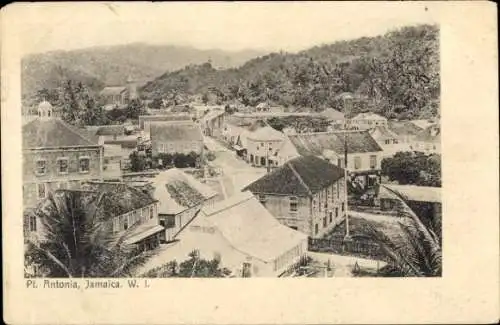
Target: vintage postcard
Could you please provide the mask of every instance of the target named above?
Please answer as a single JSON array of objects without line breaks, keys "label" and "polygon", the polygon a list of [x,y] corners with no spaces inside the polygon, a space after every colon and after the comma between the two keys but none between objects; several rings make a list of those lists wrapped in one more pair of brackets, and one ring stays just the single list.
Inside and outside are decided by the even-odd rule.
[{"label": "vintage postcard", "polygon": [[316,2],[38,3],[16,3],[2,9],[2,183],[5,321],[14,324],[118,324],[405,323],[495,322],[498,318],[498,91],[495,5],[479,2]]}]

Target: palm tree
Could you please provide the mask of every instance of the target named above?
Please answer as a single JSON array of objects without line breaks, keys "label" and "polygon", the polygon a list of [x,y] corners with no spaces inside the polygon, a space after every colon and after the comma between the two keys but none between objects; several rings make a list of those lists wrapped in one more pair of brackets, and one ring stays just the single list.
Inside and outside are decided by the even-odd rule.
[{"label": "palm tree", "polygon": [[136,268],[144,264],[151,253],[138,252],[135,248],[123,244],[126,233],[119,236],[113,235],[103,220],[103,210],[99,208],[99,202],[105,194],[96,192],[59,190],[50,194],[48,198],[38,206],[33,213],[41,223],[43,231],[43,239],[40,240],[29,238],[25,254],[26,264],[31,265],[37,265],[45,277],[122,277],[131,276]]},{"label": "palm tree", "polygon": [[440,237],[430,228],[426,226],[408,205],[405,199],[401,194],[386,187],[386,189],[394,194],[397,199],[397,206],[398,216],[400,217],[399,226],[400,231],[396,233],[385,231],[370,224],[365,224],[362,228],[365,233],[379,245],[381,250],[386,256],[389,262],[386,271],[402,276],[413,277],[430,277],[441,276],[442,272],[442,253],[440,241]]}]

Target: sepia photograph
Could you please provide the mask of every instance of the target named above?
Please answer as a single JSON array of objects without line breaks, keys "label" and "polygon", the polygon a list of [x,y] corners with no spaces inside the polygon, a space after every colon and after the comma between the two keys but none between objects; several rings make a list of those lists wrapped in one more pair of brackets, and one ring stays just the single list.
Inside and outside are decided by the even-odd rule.
[{"label": "sepia photograph", "polygon": [[[14,233],[23,244],[23,266],[15,276],[23,277],[26,289],[92,289],[147,288],[161,279],[244,278],[246,282],[257,278],[347,280],[362,281],[389,278],[445,278],[443,265],[457,256],[442,249],[444,244],[458,240],[444,226],[458,220],[444,191],[458,190],[455,178],[443,175],[445,160],[460,166],[459,145],[450,140],[446,151],[441,129],[459,108],[443,102],[444,76],[450,68],[444,60],[445,41],[450,29],[437,18],[443,12],[421,3],[408,10],[367,13],[362,4],[284,2],[279,4],[249,3],[134,3],[111,2],[96,4],[25,4],[26,17],[15,45],[19,48],[18,73],[20,126],[16,127],[20,145],[17,168],[20,172],[22,233]],[[2,105],[10,86],[2,78]]]}]

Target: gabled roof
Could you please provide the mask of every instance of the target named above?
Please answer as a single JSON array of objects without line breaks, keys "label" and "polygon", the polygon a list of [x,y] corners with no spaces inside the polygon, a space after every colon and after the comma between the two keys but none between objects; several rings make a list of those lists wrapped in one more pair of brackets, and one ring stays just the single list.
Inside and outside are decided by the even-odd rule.
[{"label": "gabled roof", "polygon": [[330,163],[323,159],[313,156],[301,156],[288,161],[282,166],[267,174],[243,189],[243,191],[248,190],[254,193],[263,193],[287,195],[309,196],[336,182],[344,176],[344,170]]},{"label": "gabled roof", "polygon": [[[344,132],[316,132],[314,133],[303,133],[288,135],[288,137],[297,150],[300,155],[310,155],[321,156],[325,150],[331,150],[338,154],[344,154]],[[347,131],[347,145],[348,153],[360,153],[377,152],[382,151],[382,149],[368,132],[369,131]]]},{"label": "gabled roof", "polygon": [[388,119],[380,115],[376,114],[372,112],[367,112],[363,113],[360,113],[351,119],[354,120],[365,120],[363,119],[372,120],[386,120]]},{"label": "gabled roof", "polygon": [[127,87],[105,87],[100,93],[101,96],[104,96],[117,95],[121,94],[127,90]]},{"label": "gabled roof", "polygon": [[404,135],[408,135],[412,136],[416,135],[422,131],[423,129],[418,126],[410,121],[388,121],[388,126],[390,130],[397,134],[401,136]]},{"label": "gabled roof", "polygon": [[150,137],[152,142],[157,141],[202,141],[203,138],[201,130],[199,126],[193,123],[162,123],[152,123],[150,127]]},{"label": "gabled roof", "polygon": [[248,134],[247,137],[249,139],[259,141],[277,141],[284,140],[285,137],[283,133],[278,131],[271,127],[267,125],[261,128],[260,128],[255,131]]},{"label": "gabled roof", "polygon": [[42,148],[57,148],[64,147],[87,146],[99,146],[96,140],[90,138],[88,133],[68,124],[57,118],[43,119],[38,118],[26,124],[22,127],[23,145],[23,149]]},{"label": "gabled roof", "polygon": [[271,261],[300,244],[307,238],[307,235],[301,233],[279,223],[261,203],[249,192],[243,192],[235,195],[227,200],[215,203],[213,207],[204,207],[196,218],[207,218],[220,232],[225,239],[235,248],[240,251],[264,261]]},{"label": "gabled roof", "polygon": [[387,128],[383,126],[376,126],[375,128],[369,131],[370,135],[375,139],[396,139],[398,136]]},{"label": "gabled roof", "polygon": [[142,208],[157,202],[157,200],[152,197],[147,193],[135,187],[133,187],[121,182],[87,182],[83,185],[85,189],[90,191],[104,193],[100,203],[103,209],[105,219],[124,214],[128,212]]},{"label": "gabled roof", "polygon": [[325,109],[324,111],[320,113],[320,115],[331,121],[340,120],[344,120],[344,114],[341,112],[330,107],[330,108]]},{"label": "gabled roof", "polygon": [[430,187],[411,185],[402,185],[384,184],[380,186],[379,197],[382,198],[396,199],[397,197],[391,190],[399,194],[408,201],[426,202],[441,203],[441,187]]},{"label": "gabled roof", "polygon": [[417,126],[418,127],[422,129],[425,129],[431,125],[435,123],[435,122],[429,120],[423,119],[419,120],[411,120],[410,122]]},{"label": "gabled roof", "polygon": [[439,125],[438,124],[434,124],[429,126],[418,134],[415,139],[418,141],[434,143],[438,143],[440,142],[441,130]]},{"label": "gabled roof", "polygon": [[123,135],[125,132],[125,126],[123,125],[107,125],[105,126],[101,126],[97,129],[96,134],[96,135],[100,136],[115,135]]},{"label": "gabled roof", "polygon": [[207,186],[201,183],[192,176],[187,174],[176,168],[172,168],[157,175],[153,181],[153,186],[155,187],[154,196],[160,203],[158,213],[173,215],[177,214],[189,208],[196,206],[217,195],[217,193]]}]

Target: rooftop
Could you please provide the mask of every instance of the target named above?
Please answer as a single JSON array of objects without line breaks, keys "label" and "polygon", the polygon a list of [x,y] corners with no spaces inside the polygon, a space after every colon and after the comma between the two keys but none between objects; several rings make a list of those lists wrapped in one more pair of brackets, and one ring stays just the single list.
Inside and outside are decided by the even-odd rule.
[{"label": "rooftop", "polygon": [[370,135],[375,139],[375,138],[380,139],[394,139],[398,137],[397,134],[396,134],[389,129],[384,126],[376,126],[375,128],[369,131]]},{"label": "rooftop", "polygon": [[370,119],[371,120],[387,120],[386,118],[382,116],[372,112],[367,112],[363,113],[360,113],[352,118],[352,120]]},{"label": "rooftop", "polygon": [[100,93],[101,97],[102,96],[119,95],[127,90],[127,87],[120,86],[118,87],[112,86],[114,87],[105,87]]},{"label": "rooftop", "polygon": [[331,185],[340,179],[344,177],[344,170],[330,163],[323,159],[313,156],[301,156],[288,161],[282,166],[269,173],[247,186],[242,190],[249,190],[254,193],[262,193],[303,196],[309,196]]},{"label": "rooftop", "polygon": [[187,209],[203,203],[204,201],[216,196],[218,194],[207,186],[198,181],[192,176],[187,174],[176,168],[173,168],[166,171],[161,172],[153,179],[153,185],[155,188],[154,197],[160,201],[159,209],[159,213],[173,215],[177,214]]},{"label": "rooftop", "polygon": [[202,141],[203,138],[201,130],[199,126],[191,122],[192,123],[152,123],[150,127],[150,137],[152,142],[157,141]]},{"label": "rooftop", "polygon": [[267,126],[265,126],[247,134],[247,138],[252,140],[261,141],[280,141],[285,139],[285,135],[281,132],[278,131],[271,127],[266,125]]},{"label": "rooftop", "polygon": [[347,133],[347,147],[348,153],[365,153],[382,151],[382,149],[368,132],[369,131],[350,131],[348,132],[324,132],[304,133],[288,135],[288,137],[297,150],[300,155],[313,155],[318,156],[322,155],[325,149],[333,151],[338,154],[344,153],[344,134]]},{"label": "rooftop", "polygon": [[22,126],[23,146],[24,149],[42,148],[57,148],[64,147],[87,146],[97,146],[99,145],[96,139],[89,134],[86,130],[80,129],[70,125],[57,118],[43,119],[37,118]]},{"label": "rooftop", "polygon": [[416,135],[422,131],[423,129],[410,121],[388,121],[388,128],[393,132],[399,135],[409,135],[411,136]]},{"label": "rooftop", "polygon": [[209,208],[203,208],[197,218],[205,218],[213,224],[230,243],[235,248],[252,256],[265,261],[271,261],[296,246],[307,238],[306,235],[280,224],[270,213],[250,192],[243,192],[237,194],[226,200],[214,204],[214,206]]}]

